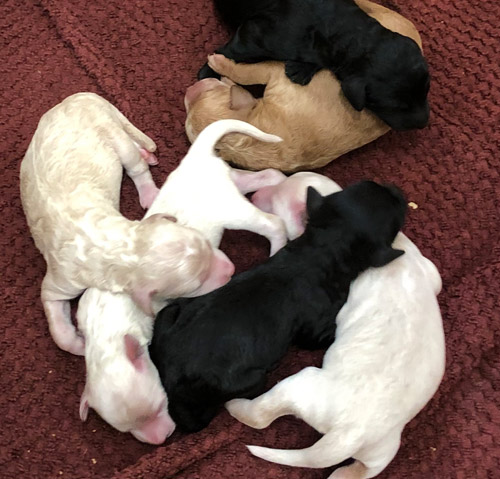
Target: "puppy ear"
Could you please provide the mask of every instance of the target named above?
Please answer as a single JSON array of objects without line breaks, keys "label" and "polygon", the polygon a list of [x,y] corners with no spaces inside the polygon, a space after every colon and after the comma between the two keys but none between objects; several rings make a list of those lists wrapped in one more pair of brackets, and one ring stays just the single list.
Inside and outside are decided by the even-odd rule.
[{"label": "puppy ear", "polygon": [[308,216],[309,216],[319,209],[319,208],[323,203],[323,198],[319,192],[310,185],[307,189],[306,208]]},{"label": "puppy ear", "polygon": [[88,418],[89,404],[88,398],[87,387],[85,387],[80,400],[79,413],[81,421],[85,422]]},{"label": "puppy ear", "polygon": [[152,298],[157,292],[156,290],[148,289],[142,285],[137,287],[133,288],[130,294],[135,303],[141,308],[143,312],[149,316],[154,317],[154,314],[152,306]]},{"label": "puppy ear", "polygon": [[356,76],[352,76],[347,78],[341,82],[341,87],[343,92],[345,96],[351,104],[357,111],[361,111],[365,107],[366,101],[366,83],[363,77]]},{"label": "puppy ear", "polygon": [[129,334],[124,334],[124,340],[125,352],[127,357],[137,370],[142,371],[145,365],[143,356],[144,352],[144,348],[140,344],[136,337]]},{"label": "puppy ear", "polygon": [[241,87],[237,85],[233,85],[230,89],[230,109],[232,110],[249,109],[254,107],[257,101],[248,91]]},{"label": "puppy ear", "polygon": [[390,247],[386,247],[380,249],[376,251],[372,257],[371,265],[374,267],[380,267],[385,265],[404,254],[403,250],[394,249]]}]

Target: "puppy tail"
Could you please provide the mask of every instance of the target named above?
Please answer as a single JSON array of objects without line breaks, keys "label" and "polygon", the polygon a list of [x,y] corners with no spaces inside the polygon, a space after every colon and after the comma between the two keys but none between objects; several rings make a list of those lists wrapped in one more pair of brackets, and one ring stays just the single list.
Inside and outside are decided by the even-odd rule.
[{"label": "puppy tail", "polygon": [[276,463],[290,466],[316,468],[325,468],[338,464],[352,456],[358,449],[349,441],[344,442],[336,440],[333,434],[327,434],[310,447],[298,450],[271,449],[258,446],[247,446],[252,454],[265,460]]},{"label": "puppy tail", "polygon": [[207,150],[214,151],[215,146],[220,139],[227,134],[232,133],[239,133],[248,135],[262,141],[269,142],[279,142],[283,140],[275,135],[265,133],[250,124],[240,120],[228,119],[224,119],[215,122],[206,127],[198,136],[189,151],[188,156],[202,157],[206,154]]}]

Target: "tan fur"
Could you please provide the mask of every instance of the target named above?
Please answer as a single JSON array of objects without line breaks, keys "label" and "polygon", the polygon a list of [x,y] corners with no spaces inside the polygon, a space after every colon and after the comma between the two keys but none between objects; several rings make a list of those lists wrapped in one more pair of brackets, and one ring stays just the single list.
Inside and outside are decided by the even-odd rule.
[{"label": "tan fur", "polygon": [[[369,143],[387,132],[390,128],[368,110],[357,112],[342,94],[340,84],[329,71],[324,70],[315,75],[307,87],[292,83],[285,75],[283,62],[266,62],[255,64],[237,64],[218,55],[209,59],[210,66],[222,75],[241,85],[266,84],[264,96],[245,109],[231,109],[231,85],[221,82],[215,87],[200,94],[189,107],[186,122],[186,131],[191,142],[209,124],[219,119],[232,118],[243,120],[267,132],[280,136],[284,142],[277,144],[263,143],[242,135],[231,135],[220,141],[217,146],[221,156],[227,161],[242,167],[256,170],[274,168],[289,172],[305,169],[319,168],[336,158],[354,149]],[[356,0],[360,7],[387,28],[413,39],[421,48],[421,39],[413,24],[399,14],[367,0]]]}]

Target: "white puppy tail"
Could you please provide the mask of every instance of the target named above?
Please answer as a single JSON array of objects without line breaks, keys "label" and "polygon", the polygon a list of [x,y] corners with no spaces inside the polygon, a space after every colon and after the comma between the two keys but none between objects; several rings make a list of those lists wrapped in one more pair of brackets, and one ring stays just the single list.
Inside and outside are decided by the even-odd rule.
[{"label": "white puppy tail", "polygon": [[192,145],[187,156],[199,157],[205,155],[207,150],[212,152],[217,142],[225,135],[229,133],[240,133],[248,135],[265,142],[279,142],[283,139],[275,135],[265,133],[250,124],[240,120],[230,119],[223,119],[215,122],[206,127],[198,136]]},{"label": "white puppy tail", "polygon": [[351,456],[358,448],[353,446],[353,444],[348,442],[344,443],[327,434],[310,447],[304,449],[296,450],[274,449],[257,446],[247,446],[252,454],[265,460],[276,463],[290,466],[316,468],[325,468],[338,464]]}]

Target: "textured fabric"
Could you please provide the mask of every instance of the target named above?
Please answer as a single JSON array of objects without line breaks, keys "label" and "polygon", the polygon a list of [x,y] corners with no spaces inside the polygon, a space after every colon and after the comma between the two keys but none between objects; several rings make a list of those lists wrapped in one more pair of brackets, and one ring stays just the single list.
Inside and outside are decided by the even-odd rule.
[{"label": "textured fabric", "polygon": [[[78,405],[84,382],[84,360],[60,351],[50,338],[38,294],[45,266],[28,233],[19,198],[19,165],[41,115],[71,93],[88,90],[105,96],[158,143],[160,164],[151,171],[159,184],[185,154],[188,144],[184,131],[183,95],[208,53],[229,37],[214,13],[212,0],[95,0],[86,3],[79,0],[4,0],[0,7],[0,93],[1,229],[0,402],[0,477],[5,478],[94,478],[147,479],[180,478],[271,478],[275,479],[326,478],[329,471],[288,468],[256,459],[249,454],[243,444],[296,448],[312,444],[319,435],[300,421],[287,416],[263,431],[255,431],[238,423],[223,410],[207,430],[189,436],[177,432],[160,448],[139,443],[131,435],[118,433],[92,413],[86,423],[79,422]],[[499,159],[500,68],[498,62],[500,3],[496,0],[387,0],[386,4],[412,19],[421,31],[432,74],[430,126],[420,131],[392,133],[320,170],[343,185],[364,178],[395,182],[419,208],[410,210],[405,231],[440,268],[444,286],[440,297],[447,340],[447,372],[439,391],[422,413],[405,428],[401,450],[381,478],[492,479],[500,477],[500,308],[497,292],[500,278],[499,215]],[[268,247],[266,240],[249,233],[226,233],[222,246],[241,271],[264,260]],[[269,384],[308,365],[321,363],[322,352],[291,351],[272,375]],[[142,213],[131,180],[123,180],[122,209],[128,217],[139,218]]]}]

